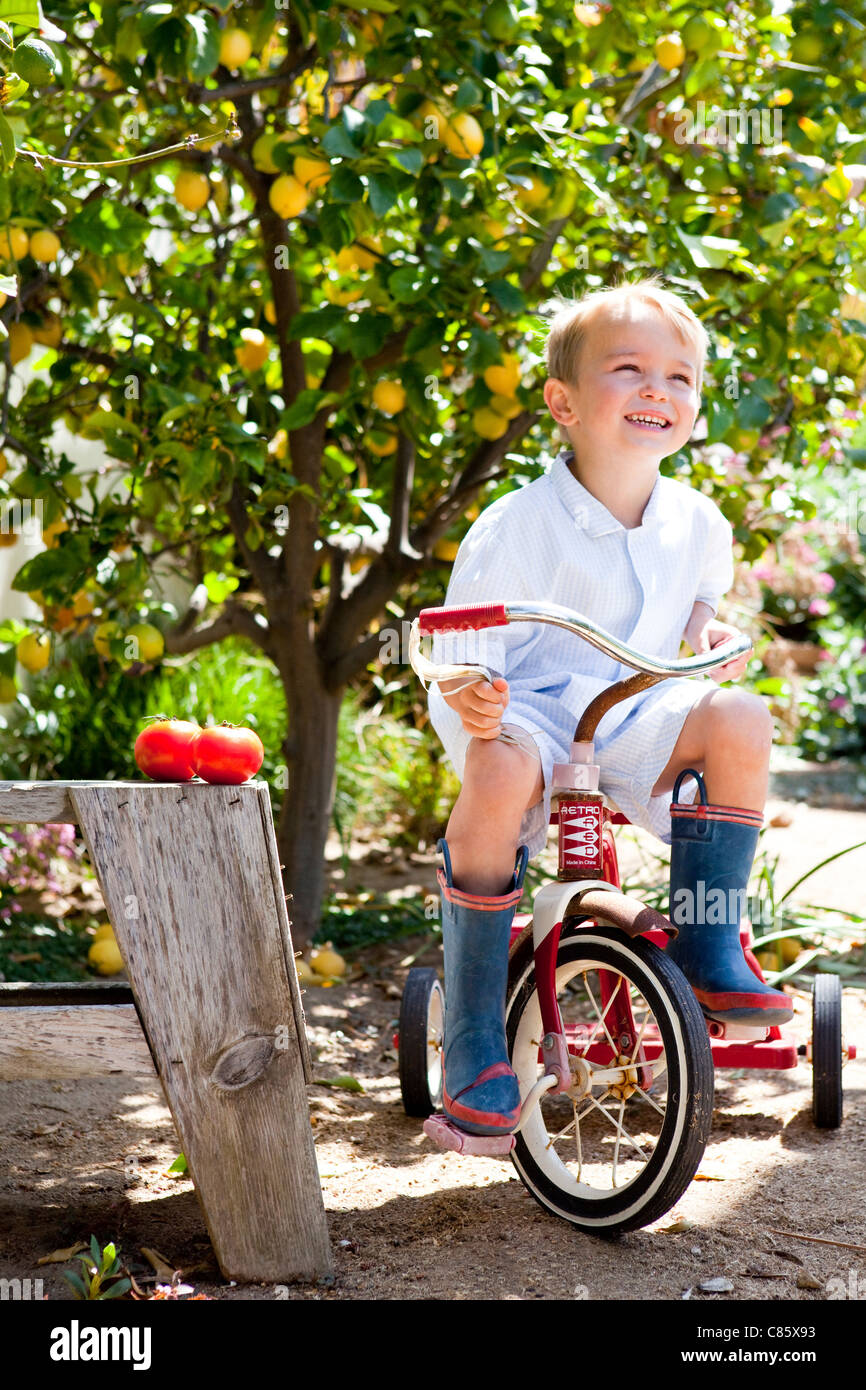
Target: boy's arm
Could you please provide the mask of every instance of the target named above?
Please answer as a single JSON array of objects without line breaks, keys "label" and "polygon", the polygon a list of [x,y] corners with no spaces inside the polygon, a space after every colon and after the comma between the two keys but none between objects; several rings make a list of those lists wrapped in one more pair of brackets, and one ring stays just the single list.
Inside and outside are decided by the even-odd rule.
[{"label": "boy's arm", "polygon": [[[683,634],[695,655],[706,654],[732,637],[739,635],[739,630],[715,619],[712,607],[699,599],[694,604]],[[717,682],[739,679],[745,672],[749,658],[747,653],[708,673],[711,679]]]}]

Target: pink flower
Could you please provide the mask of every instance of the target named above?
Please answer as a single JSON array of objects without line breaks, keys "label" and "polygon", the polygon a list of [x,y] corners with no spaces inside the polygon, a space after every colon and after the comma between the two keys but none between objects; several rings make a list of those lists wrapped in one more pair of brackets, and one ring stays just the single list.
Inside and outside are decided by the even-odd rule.
[{"label": "pink flower", "polygon": [[813,615],[817,615],[822,616],[830,612],[830,607],[826,600],[822,599],[816,599],[811,601],[808,607],[808,612]]},{"label": "pink flower", "polygon": [[753,576],[757,579],[766,582],[770,582],[774,576],[774,568],[767,566],[755,566],[752,571]]},{"label": "pink flower", "polygon": [[836,710],[842,710],[848,708],[849,701],[844,697],[839,696],[831,699],[828,701],[829,708]]},{"label": "pink flower", "polygon": [[[825,649],[821,649],[815,658],[818,663],[832,661],[833,659],[832,654]],[[866,643],[864,643],[864,653],[866,653]]]},{"label": "pink flower", "polygon": [[832,592],[835,587],[835,580],[829,575],[825,573],[816,576],[816,584],[820,591],[827,593]]}]

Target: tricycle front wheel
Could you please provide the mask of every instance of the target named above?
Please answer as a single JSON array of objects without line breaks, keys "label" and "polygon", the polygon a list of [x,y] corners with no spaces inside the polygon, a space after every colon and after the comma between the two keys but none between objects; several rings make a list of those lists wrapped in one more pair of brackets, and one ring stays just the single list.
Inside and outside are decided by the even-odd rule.
[{"label": "tricycle front wheel", "polygon": [[[544,1095],[519,1132],[511,1158],[529,1192],[548,1210],[590,1233],[610,1235],[642,1227],[662,1216],[682,1195],[696,1172],[709,1136],[714,1096],[714,1071],[706,1024],[696,999],[677,966],[654,943],[629,938],[605,923],[587,923],[563,934],[557,955],[555,977],[557,999],[565,1030],[573,1080],[570,1092]],[[541,1013],[530,941],[521,959],[513,961],[505,1024],[511,1060],[524,1098],[543,1074]]]}]

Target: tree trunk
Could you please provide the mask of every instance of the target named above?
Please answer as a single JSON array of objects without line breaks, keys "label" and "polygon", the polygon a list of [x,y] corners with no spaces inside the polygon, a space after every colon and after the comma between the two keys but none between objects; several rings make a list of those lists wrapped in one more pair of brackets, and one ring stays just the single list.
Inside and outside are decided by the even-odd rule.
[{"label": "tree trunk", "polygon": [[276,829],[285,892],[292,895],[288,908],[293,941],[297,949],[308,945],[320,925],[321,904],[324,892],[325,848],[333,809],[337,748],[338,721],[344,690],[327,691],[314,668],[305,670],[299,665],[283,677],[287,697],[289,732],[284,746],[287,756],[288,780]]}]

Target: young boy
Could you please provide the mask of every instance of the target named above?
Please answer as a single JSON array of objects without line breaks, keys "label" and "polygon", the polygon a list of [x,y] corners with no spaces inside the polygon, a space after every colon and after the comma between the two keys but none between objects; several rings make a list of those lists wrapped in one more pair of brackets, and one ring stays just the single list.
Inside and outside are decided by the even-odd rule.
[{"label": "young boy", "polygon": [[[695,654],[706,653],[736,632],[715,618],[718,602],[732,583],[731,528],[710,498],[659,473],[660,461],[685,446],[697,420],[708,337],[689,306],[654,277],[561,304],[549,327],[545,401],[567,444],[545,476],[497,500],[471,525],[456,558],[445,604],[542,600],[576,610],[639,651],[675,660],[684,637]],[[547,840],[553,762],[568,763],[577,720],[598,691],[633,672],[562,629],[523,623],[474,633],[436,636],[433,661],[482,664],[495,674],[493,682],[450,680],[430,687],[430,718],[462,782],[442,846],[441,890],[446,992],[444,1108],[457,1127],[479,1134],[511,1133],[519,1118],[520,1092],[507,1060],[503,1014],[509,934],[527,862]],[[728,903],[743,901],[766,799],[772,720],[760,697],[718,685],[742,677],[748,659],[742,656],[703,678],[671,678],[615,706],[601,721],[594,741],[602,791],[632,821],[672,846],[671,904],[710,902],[710,888],[723,888]],[[757,1026],[786,1021],[792,1014],[787,996],[761,983],[749,968],[739,943],[739,912],[698,914],[686,906],[672,916],[680,935],[669,947],[709,1017]],[[689,800],[670,808],[676,774],[688,767],[702,772],[710,805],[704,813]]]}]

